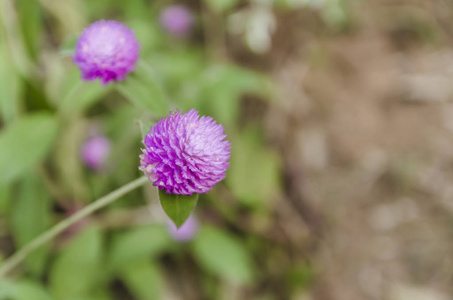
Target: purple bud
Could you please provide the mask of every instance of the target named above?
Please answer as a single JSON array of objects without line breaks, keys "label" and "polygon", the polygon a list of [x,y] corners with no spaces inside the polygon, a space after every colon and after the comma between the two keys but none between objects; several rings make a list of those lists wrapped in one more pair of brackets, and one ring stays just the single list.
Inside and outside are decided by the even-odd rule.
[{"label": "purple bud", "polygon": [[105,164],[109,155],[111,149],[111,145],[110,140],[103,136],[95,136],[88,139],[83,145],[81,151],[81,157],[84,163],[89,167],[94,170],[98,170],[102,168]]},{"label": "purple bud", "polygon": [[192,215],[189,216],[189,217],[181,227],[177,228],[175,224],[169,220],[168,221],[168,231],[172,238],[177,241],[184,242],[192,240],[197,233],[198,231],[198,222],[196,218]]},{"label": "purple bud", "polygon": [[224,128],[221,124],[217,124],[211,117],[199,116],[197,111],[192,109],[185,114],[175,111],[151,127],[144,140],[146,148],[142,150],[140,170],[161,190],[165,189],[167,193],[190,195],[194,193],[206,193],[216,184],[225,178],[229,163],[231,145],[223,132]]},{"label": "purple bud", "polygon": [[102,83],[106,84],[111,81],[119,81],[124,79],[127,74],[133,70],[139,55],[140,46],[133,32],[123,24],[119,22],[111,20],[102,20],[94,23],[84,29],[77,42],[76,49],[73,59],[74,63],[78,66],[82,73],[82,78],[86,80],[95,80],[100,77]]},{"label": "purple bud", "polygon": [[182,5],[173,5],[167,7],[161,11],[160,16],[160,23],[163,28],[169,33],[175,36],[181,37],[185,37],[189,35],[193,21],[192,13],[189,9]]}]

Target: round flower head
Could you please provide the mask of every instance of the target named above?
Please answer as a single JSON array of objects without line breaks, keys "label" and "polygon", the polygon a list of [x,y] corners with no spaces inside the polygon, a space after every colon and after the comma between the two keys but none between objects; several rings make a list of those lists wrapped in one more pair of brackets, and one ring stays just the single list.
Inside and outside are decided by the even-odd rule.
[{"label": "round flower head", "polygon": [[157,186],[168,193],[187,195],[195,193],[207,193],[218,182],[225,178],[225,173],[229,166],[230,151],[231,147],[229,141],[225,140],[226,136],[223,132],[223,126],[215,122],[211,117],[199,116],[197,111],[193,109],[184,114],[175,110],[168,116],[152,126],[144,141],[146,148],[142,150],[140,170]]},{"label": "round flower head", "polygon": [[183,37],[187,36],[190,32],[192,24],[192,15],[189,9],[184,6],[180,5],[174,5],[164,8],[160,14],[160,23],[163,28],[169,33],[176,36]]},{"label": "round flower head", "polygon": [[93,80],[100,78],[104,85],[111,81],[116,81],[123,80],[127,74],[133,70],[139,54],[140,47],[133,32],[120,22],[109,20],[102,20],[94,23],[84,29],[77,42],[76,49],[73,59],[74,63],[78,66],[82,73],[82,78],[86,80]]},{"label": "round flower head", "polygon": [[104,136],[95,136],[88,139],[83,145],[81,151],[81,157],[84,163],[89,167],[94,170],[99,170],[104,166],[109,154],[110,154],[111,146],[109,139]]},{"label": "round flower head", "polygon": [[173,239],[177,241],[184,242],[192,240],[197,233],[198,231],[198,222],[196,218],[192,215],[190,215],[188,219],[178,228],[176,226],[172,221],[168,220],[167,224],[167,228],[170,235]]}]

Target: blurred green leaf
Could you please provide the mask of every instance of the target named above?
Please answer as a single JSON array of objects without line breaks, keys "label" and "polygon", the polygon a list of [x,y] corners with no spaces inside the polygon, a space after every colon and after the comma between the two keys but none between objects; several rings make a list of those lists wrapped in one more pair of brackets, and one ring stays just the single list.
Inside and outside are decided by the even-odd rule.
[{"label": "blurred green leaf", "polygon": [[22,280],[18,282],[0,281],[0,300],[50,300],[52,299],[45,289],[39,283],[27,280]]},{"label": "blurred green leaf", "polygon": [[199,263],[209,271],[218,275],[234,283],[245,284],[250,282],[254,276],[252,261],[250,256],[246,249],[241,242],[227,233],[213,227],[204,226],[195,239],[193,245],[194,254]]},{"label": "blurred green leaf", "polygon": [[9,123],[18,117],[20,109],[20,96],[22,92],[22,86],[19,74],[16,70],[14,66],[6,48],[7,45],[0,38],[0,66],[1,64],[0,73],[0,108],[1,118],[5,123]]},{"label": "blurred green leaf", "polygon": [[[16,243],[17,248],[20,249],[31,240],[47,229],[51,222],[51,199],[41,179],[33,173],[29,173],[21,183],[19,192],[12,206],[11,216],[12,230]],[[38,249],[27,257],[26,262],[28,269],[35,275],[41,275],[48,255],[48,247],[47,245]]]},{"label": "blurred green leaf", "polygon": [[135,298],[135,299],[146,300],[161,299],[163,279],[161,272],[156,264],[149,260],[141,260],[127,265],[121,269],[120,276],[128,289]]},{"label": "blurred green leaf", "polygon": [[[149,15],[149,11],[143,9],[144,17],[136,17],[128,19],[127,25],[133,30],[137,38],[140,43],[140,54],[141,58],[157,54],[156,53],[156,48],[161,45],[164,40],[164,36],[160,29],[157,25],[157,18]],[[128,3],[132,3],[135,1],[131,1]]]},{"label": "blurred green leaf", "polygon": [[269,81],[264,75],[245,69],[236,66],[224,64],[225,65],[215,65],[208,68],[201,74],[200,83],[204,90],[204,100],[201,106],[205,112],[210,115],[215,116],[216,120],[225,125],[234,126],[238,119],[239,111],[240,98],[243,94],[248,93],[257,95],[267,99],[272,96],[272,87]]},{"label": "blurred green leaf", "polygon": [[167,84],[183,83],[189,80],[193,80],[194,76],[200,73],[207,66],[200,50],[201,49],[194,49],[186,47],[181,47],[175,51],[159,53],[154,53],[150,59],[150,63],[159,73],[163,75]]},{"label": "blurred green leaf", "polygon": [[222,12],[227,10],[231,8],[239,2],[239,0],[204,0],[208,6],[212,9],[217,12]]},{"label": "blurred green leaf", "polygon": [[198,198],[198,194],[194,194],[190,196],[175,194],[167,194],[166,192],[159,189],[159,198],[161,205],[163,209],[167,215],[175,224],[179,228],[187,219],[196,205]]},{"label": "blurred green leaf", "polygon": [[45,157],[53,142],[57,134],[58,126],[56,119],[49,114],[39,113],[35,113],[24,117],[14,122],[8,126],[4,130],[0,132],[0,170],[2,170],[0,174],[0,184],[6,183],[17,178]]},{"label": "blurred green leaf", "polygon": [[280,175],[278,157],[264,146],[261,137],[259,130],[252,128],[247,128],[237,135],[230,136],[230,140],[233,146],[232,149],[230,167],[227,178],[227,182],[233,193],[242,203],[253,206],[267,205],[279,190]]},{"label": "blurred green leaf", "polygon": [[100,230],[94,227],[89,227],[77,236],[64,248],[55,261],[50,271],[49,281],[50,285],[50,289],[55,299],[91,299],[87,296],[92,293],[95,288],[98,288],[102,270],[101,266],[102,256],[102,236]]},{"label": "blurred green leaf", "polygon": [[148,66],[146,62],[140,61],[137,65],[136,70],[125,79],[124,81],[117,83],[116,87],[120,93],[121,93],[136,106],[143,109],[147,109],[154,114],[158,116],[163,116],[168,114],[169,108],[164,90],[158,78],[150,66]]},{"label": "blurred green leaf", "polygon": [[129,264],[134,261],[143,259],[155,256],[170,248],[173,243],[164,227],[155,225],[151,226],[147,226],[135,228],[118,234],[114,236],[110,258],[111,263],[113,268],[118,268]]},{"label": "blurred green leaf", "polygon": [[29,53],[29,55],[35,59],[37,58],[40,45],[40,40],[42,36],[43,27],[43,23],[41,19],[41,10],[39,4],[37,0],[16,0],[19,17],[25,45]]},{"label": "blurred green leaf", "polygon": [[67,37],[66,37],[60,47],[59,54],[62,56],[71,56],[74,54],[76,45],[77,44],[78,36],[76,35],[71,35]]},{"label": "blurred green leaf", "polygon": [[84,81],[79,77],[81,76],[79,70],[73,65],[71,66],[64,84],[64,88],[61,94],[61,98],[59,108],[63,113],[72,114],[76,111],[82,111],[97,103],[99,101],[112,90],[112,85],[103,86],[98,80],[94,81]]}]

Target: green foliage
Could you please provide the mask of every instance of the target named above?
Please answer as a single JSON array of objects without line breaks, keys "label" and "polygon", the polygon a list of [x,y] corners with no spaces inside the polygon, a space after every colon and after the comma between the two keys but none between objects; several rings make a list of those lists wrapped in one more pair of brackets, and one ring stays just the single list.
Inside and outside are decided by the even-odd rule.
[{"label": "green foliage", "polygon": [[14,68],[14,66],[10,59],[6,43],[4,43],[0,38],[0,65],[2,66],[0,69],[0,81],[2,84],[0,90],[0,119],[8,123],[14,120],[18,116],[20,104],[19,100],[21,92],[22,85],[20,80],[19,75]]},{"label": "green foliage", "polygon": [[0,175],[0,184],[5,184],[17,178],[23,174],[37,163],[44,158],[52,145],[57,134],[58,129],[56,120],[50,114],[36,113],[25,116],[9,125],[4,131],[0,132],[0,168],[2,171]]},{"label": "green foliage", "polygon": [[163,278],[159,268],[156,264],[148,260],[139,261],[139,260],[125,266],[121,271],[120,276],[127,288],[136,298],[136,299],[147,300],[161,299]]},{"label": "green foliage", "polygon": [[262,141],[260,132],[254,128],[247,128],[237,135],[233,137],[231,141],[233,146],[232,151],[231,165],[228,173],[227,182],[235,196],[246,205],[257,207],[257,206],[266,205],[276,196],[279,190],[279,162],[277,156],[266,148],[262,147]]},{"label": "green foliage", "polygon": [[119,233],[114,236],[109,257],[110,264],[113,270],[117,270],[136,261],[142,261],[148,258],[154,257],[169,249],[173,244],[164,227],[160,226],[144,226],[135,228]]},{"label": "green foliage", "polygon": [[251,282],[254,276],[254,273],[252,260],[247,250],[240,241],[224,231],[212,227],[204,226],[194,241],[193,248],[194,254],[199,262],[206,270],[234,283],[246,284]]},{"label": "green foliage", "polygon": [[52,298],[45,289],[44,287],[39,284],[39,283],[27,280],[22,280],[16,282],[0,281],[0,300],[31,300],[29,299],[38,300],[52,300]]},{"label": "green foliage", "polygon": [[83,231],[63,249],[54,262],[50,271],[49,279],[51,292],[55,299],[85,299],[96,290],[100,288],[99,286],[102,276],[102,233],[98,228],[92,227]]},{"label": "green foliage", "polygon": [[37,0],[18,0],[17,2],[19,14],[20,23],[23,34],[24,39],[24,43],[31,57],[36,58],[39,52],[40,43],[42,35],[43,27],[43,23],[41,19],[41,9]]},{"label": "green foliage", "polygon": [[181,195],[175,194],[167,194],[166,192],[159,189],[159,199],[162,207],[165,212],[170,219],[174,222],[177,227],[180,227],[185,222],[196,205],[198,198],[198,194],[194,194],[190,196]]},{"label": "green foliage", "polygon": [[[11,219],[12,230],[16,243],[17,248],[20,249],[30,241],[48,228],[51,222],[51,198],[45,186],[40,177],[33,173],[29,173],[21,183],[18,196],[12,204]],[[26,260],[26,264],[30,272],[35,275],[41,275],[45,265],[48,254],[48,244],[28,256]]]},{"label": "green foliage", "polygon": [[62,100],[59,104],[59,108],[63,114],[74,114],[75,112],[82,111],[95,104],[113,88],[110,86],[103,86],[98,82],[84,82],[81,80],[79,70],[73,65],[69,67],[69,72],[63,85],[62,91],[60,95]]},{"label": "green foliage", "polygon": [[169,110],[165,93],[162,87],[150,66],[149,66],[144,62],[140,62],[133,74],[132,74],[125,80],[117,84],[117,89],[135,105],[143,109],[146,109],[159,116],[163,116],[168,114]]},{"label": "green foliage", "polygon": [[[126,298],[137,299],[161,299],[171,293],[165,290],[179,284],[190,284],[200,298],[215,298],[230,286],[259,288],[262,284],[257,261],[266,263],[267,257],[258,250],[267,245],[268,239],[255,231],[261,216],[271,223],[272,201],[279,196],[281,166],[276,154],[266,145],[263,131],[257,126],[252,127],[242,109],[244,96],[252,96],[265,105],[272,105],[276,89],[268,76],[236,63],[233,51],[221,59],[212,59],[210,55],[220,45],[210,45],[203,13],[219,15],[219,24],[227,20],[232,13],[262,5],[236,0],[208,0],[190,7],[194,14],[193,34],[185,40],[168,36],[159,23],[159,12],[170,2],[139,0],[133,1],[85,0],[72,2],[27,0],[5,0],[15,5],[0,5],[0,19],[0,86],[0,215],[1,253],[6,257],[14,249],[19,249],[54,223],[94,200],[143,174],[138,170],[141,141],[151,125],[174,109],[186,111],[193,108],[223,124],[232,146],[231,165],[224,184],[207,195],[211,201],[200,201],[196,211],[200,218],[200,231],[192,242],[176,243],[167,232],[165,213],[179,228],[197,205],[198,196],[169,195],[150,186],[129,194],[113,205],[115,209],[102,211],[90,217],[88,226],[77,224],[48,245],[31,254],[21,266],[14,271],[14,281],[0,280],[0,300],[102,300]],[[104,86],[98,81],[88,82],[81,79],[80,72],[70,59],[83,24],[103,18],[114,18],[123,22],[133,29],[141,44],[140,59],[135,69],[125,80]],[[103,133],[111,140],[112,148],[106,169],[94,171],[83,165],[79,155],[82,144],[93,133]],[[314,274],[309,267],[297,265],[282,272],[290,289],[296,289],[297,284],[309,285]],[[322,11],[322,15],[333,20],[345,17],[347,0],[325,2],[334,12]],[[217,29],[221,40],[226,23]],[[244,242],[254,237],[256,245]],[[272,280],[271,276],[263,274],[264,280]],[[147,204],[153,211],[148,217]],[[336,5],[343,11],[335,12]],[[162,208],[157,205],[157,194]]]}]

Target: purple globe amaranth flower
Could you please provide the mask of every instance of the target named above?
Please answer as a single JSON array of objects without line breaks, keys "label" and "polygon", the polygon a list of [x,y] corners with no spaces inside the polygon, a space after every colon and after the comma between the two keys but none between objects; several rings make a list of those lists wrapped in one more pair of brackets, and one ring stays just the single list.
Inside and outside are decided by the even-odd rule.
[{"label": "purple globe amaranth flower", "polygon": [[192,13],[189,9],[182,5],[172,5],[167,7],[162,10],[159,17],[161,26],[169,33],[175,36],[182,37],[186,37],[190,33],[193,21]]},{"label": "purple globe amaranth flower", "polygon": [[182,242],[186,242],[191,240],[194,238],[198,231],[198,227],[199,227],[197,219],[192,215],[190,215],[188,219],[178,228],[176,226],[172,221],[168,220],[167,224],[167,228],[170,235],[174,240]]},{"label": "purple globe amaranth flower", "polygon": [[111,144],[109,139],[104,136],[93,136],[88,139],[82,146],[81,153],[81,157],[84,163],[90,168],[94,170],[98,170],[102,168],[105,164],[110,153],[111,148]]},{"label": "purple globe amaranth flower", "polygon": [[140,170],[157,186],[168,193],[187,195],[195,193],[206,193],[217,183],[225,178],[225,173],[229,166],[230,151],[231,146],[225,135],[223,126],[215,122],[211,117],[199,116],[197,111],[193,109],[184,114],[175,110],[168,116],[152,126],[144,141],[146,148],[142,150]]},{"label": "purple globe amaranth flower", "polygon": [[100,78],[102,83],[106,84],[111,81],[119,81],[124,79],[127,74],[133,70],[139,55],[140,46],[133,32],[123,24],[119,22],[111,20],[102,20],[94,23],[84,29],[77,42],[76,49],[73,59],[74,63],[78,66],[82,73],[82,78],[86,80],[93,80]]}]

